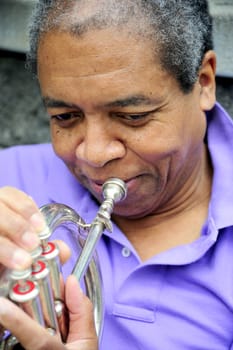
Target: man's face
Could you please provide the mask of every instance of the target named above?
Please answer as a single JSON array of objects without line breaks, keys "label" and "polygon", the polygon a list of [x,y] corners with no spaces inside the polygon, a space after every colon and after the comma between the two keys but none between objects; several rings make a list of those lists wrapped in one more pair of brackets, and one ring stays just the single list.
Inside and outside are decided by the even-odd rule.
[{"label": "man's face", "polygon": [[109,177],[118,177],[127,182],[128,198],[117,206],[116,213],[130,217],[138,217],[158,211],[174,205],[190,187],[201,166],[201,157],[203,150],[203,139],[205,132],[205,116],[200,106],[200,88],[198,82],[191,94],[183,94],[174,78],[164,71],[156,60],[151,44],[145,40],[133,39],[120,31],[108,29],[100,31],[92,31],[78,38],[65,33],[46,33],[40,43],[38,72],[42,95],[51,119],[51,133],[54,150],[80,182],[99,200],[101,200],[101,186]]}]

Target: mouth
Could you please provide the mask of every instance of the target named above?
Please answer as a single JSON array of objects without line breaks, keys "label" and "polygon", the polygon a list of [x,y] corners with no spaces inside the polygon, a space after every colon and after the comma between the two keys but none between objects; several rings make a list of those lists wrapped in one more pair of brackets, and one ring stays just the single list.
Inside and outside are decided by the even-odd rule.
[{"label": "mouth", "polygon": [[102,193],[102,189],[104,182],[105,181],[99,181],[88,179],[88,187],[92,193],[99,195],[103,194]]},{"label": "mouth", "polygon": [[[101,197],[103,185],[109,178],[108,178],[105,180],[96,180],[88,178],[88,187],[92,193],[97,195]],[[125,182],[127,188],[127,192],[135,191],[137,189],[138,183],[140,180],[141,175],[140,175],[125,179],[120,178],[120,179]],[[116,177],[115,175],[114,177]]]}]

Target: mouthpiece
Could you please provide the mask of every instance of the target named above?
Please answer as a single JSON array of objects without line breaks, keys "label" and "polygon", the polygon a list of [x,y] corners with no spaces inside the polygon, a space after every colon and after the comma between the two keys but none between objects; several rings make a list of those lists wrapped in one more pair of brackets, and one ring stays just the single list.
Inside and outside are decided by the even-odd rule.
[{"label": "mouthpiece", "polygon": [[127,188],[125,183],[121,179],[115,178],[109,178],[103,185],[102,191],[103,195],[103,198],[106,199],[112,199],[115,203],[121,201],[125,199],[127,194]]}]

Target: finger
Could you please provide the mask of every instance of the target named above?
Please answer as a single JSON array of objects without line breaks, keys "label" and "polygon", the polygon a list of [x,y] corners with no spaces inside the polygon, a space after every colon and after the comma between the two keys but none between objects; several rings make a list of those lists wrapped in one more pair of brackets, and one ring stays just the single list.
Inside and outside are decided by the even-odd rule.
[{"label": "finger", "polygon": [[35,213],[39,215],[39,220],[32,218],[31,222],[35,227],[35,229],[41,230],[41,229],[40,225],[44,223],[43,221],[43,217],[33,199],[25,193],[24,192],[12,187],[3,187],[0,191],[0,202],[2,203],[15,212],[18,213],[27,219],[30,219]]},{"label": "finger", "polygon": [[[31,219],[29,216],[28,220],[20,214],[14,211],[10,208],[6,206],[3,202],[0,202],[0,228],[1,236],[6,237],[19,245],[23,248],[30,250],[34,248],[39,241],[38,236],[36,232],[31,223]],[[33,218],[35,217],[35,214],[32,214]]]},{"label": "finger", "polygon": [[64,241],[60,240],[54,240],[54,242],[58,245],[59,249],[59,257],[62,265],[63,264],[66,262],[67,262],[71,255],[71,251],[69,247]]},{"label": "finger", "polygon": [[84,295],[80,288],[76,278],[73,275],[68,277],[66,284],[65,296],[66,300],[66,304],[68,308],[69,312],[70,326],[69,330],[68,343],[79,341],[91,343],[97,347],[97,338],[94,324],[93,315],[93,309],[92,304],[88,298]]},{"label": "finger", "polygon": [[6,299],[0,297],[0,322],[6,329],[10,330],[26,350],[65,350],[65,346],[61,343],[58,337],[50,335],[47,330],[42,327],[36,322],[34,321],[18,307]]},{"label": "finger", "polygon": [[[34,202],[32,198],[25,193],[15,188],[11,187],[3,187],[0,191],[0,202],[2,203],[10,209],[15,212],[18,213],[28,220],[36,213],[40,214],[40,213],[35,202]],[[40,225],[41,223],[42,222],[38,223],[36,219],[35,222],[32,217],[32,225]],[[41,230],[41,227],[37,228]],[[42,219],[42,214],[41,217]]]},{"label": "finger", "polygon": [[6,267],[10,269],[15,269],[17,270],[26,268],[30,266],[32,262],[31,255],[27,252],[16,245],[4,237],[0,237],[0,263]]},{"label": "finger", "polygon": [[[22,219],[16,218],[17,214],[9,212],[4,216],[8,210],[6,207],[2,211],[0,205],[0,263],[7,267],[11,269],[20,269],[27,268],[31,263],[31,258],[29,252],[39,245],[40,241],[37,233],[31,233],[26,230],[19,231],[23,228]],[[24,226],[27,225],[26,221]],[[21,221],[21,224],[18,222]]]},{"label": "finger", "polygon": [[45,226],[45,221],[43,216],[36,205],[34,201],[27,194],[12,187],[5,187],[0,189],[0,230],[1,234],[11,238],[14,241],[18,243],[23,247],[28,245],[33,240],[33,237],[30,237],[29,233],[37,233],[41,231]]},{"label": "finger", "polygon": [[40,244],[38,233],[41,229],[45,227],[45,221],[43,217],[32,198],[23,192],[11,187],[5,187],[0,189],[0,262],[9,268],[27,268],[31,262],[30,255],[22,250],[31,251]]}]

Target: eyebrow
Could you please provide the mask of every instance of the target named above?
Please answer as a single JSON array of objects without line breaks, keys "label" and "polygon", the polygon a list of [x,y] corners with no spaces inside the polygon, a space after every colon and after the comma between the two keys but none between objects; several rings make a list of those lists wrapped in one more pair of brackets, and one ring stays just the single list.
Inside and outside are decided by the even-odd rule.
[{"label": "eyebrow", "polygon": [[54,99],[50,97],[43,97],[42,100],[45,106],[45,107],[50,108],[62,108],[67,107],[72,108],[76,108],[80,109],[78,105],[70,103],[64,102],[66,101],[58,100]]},{"label": "eyebrow", "polygon": [[[104,104],[104,107],[108,108],[121,107],[121,108],[133,106],[148,105],[157,104],[161,103],[161,99],[151,99],[146,96],[139,94],[141,95],[135,95],[129,96],[125,98],[115,100]],[[77,105],[72,103],[68,103],[64,101],[60,100],[57,100],[47,96],[42,98],[45,107],[50,108],[69,108],[82,109]]]},{"label": "eyebrow", "polygon": [[153,100],[143,95],[134,95],[122,99],[118,99],[114,101],[110,102],[105,105],[107,107],[122,107],[135,106],[146,105],[150,105],[154,103],[155,102],[154,98]]}]

